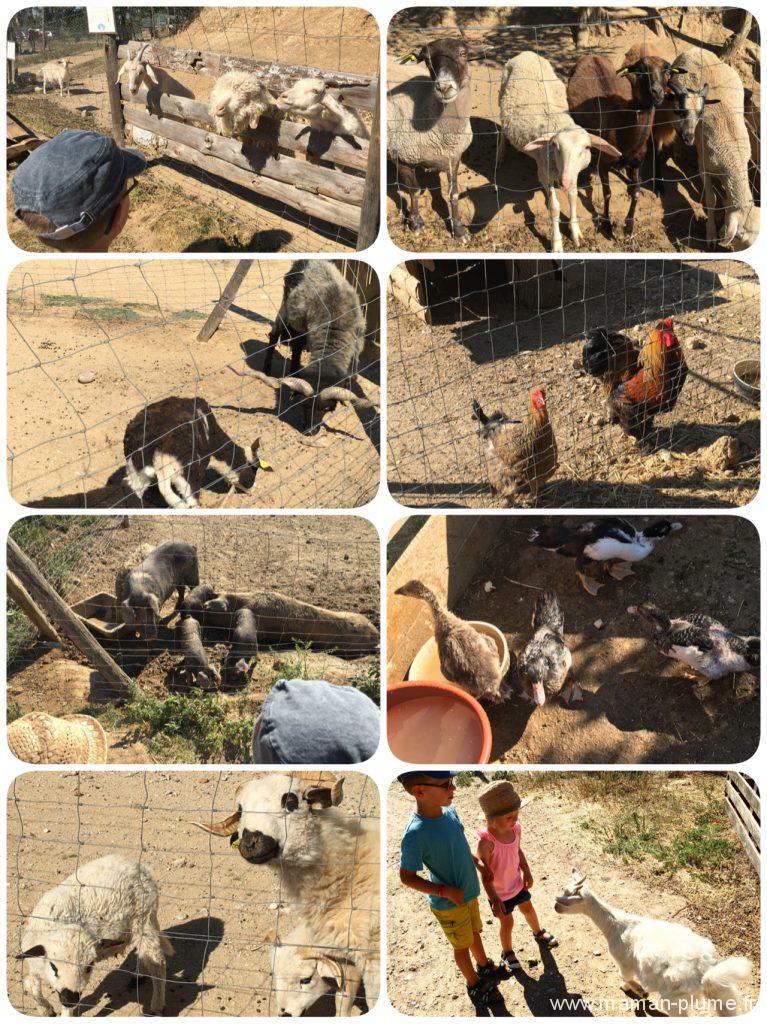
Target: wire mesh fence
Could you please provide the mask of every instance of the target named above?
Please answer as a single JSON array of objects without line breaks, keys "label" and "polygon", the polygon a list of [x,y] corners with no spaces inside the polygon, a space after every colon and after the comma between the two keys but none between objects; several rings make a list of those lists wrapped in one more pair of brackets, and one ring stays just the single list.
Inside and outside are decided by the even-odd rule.
[{"label": "wire mesh fence", "polygon": [[[374,16],[357,8],[182,7],[115,8],[116,55],[105,54],[105,36],[88,33],[85,7],[25,9],[12,17],[8,38],[16,42],[17,60],[10,74],[8,111],[39,136],[49,138],[70,127],[126,136],[126,143],[140,148],[151,161],[131,196],[133,214],[112,249],[131,252],[225,251],[349,251],[369,245],[371,225],[360,227],[366,190],[377,189],[377,177],[366,174],[370,136],[379,130],[374,115],[379,53],[378,29]],[[265,90],[262,115],[230,131],[216,115],[210,96],[218,79],[233,72],[255,75]],[[274,101],[287,89],[308,78],[322,78],[325,91],[318,99],[324,116],[277,108]],[[19,247],[39,252],[42,243],[18,221],[9,226]],[[154,91],[148,72],[134,81],[124,62],[135,57],[147,61],[159,83]],[[69,60],[64,88],[54,75],[45,87],[44,65],[65,58]],[[345,109],[333,124],[325,106]],[[113,88],[119,70],[120,88]]]},{"label": "wire mesh fence", "polygon": [[[138,763],[147,761],[250,762],[253,725],[276,679],[310,679],[351,686],[378,702],[379,660],[378,538],[369,522],[355,517],[134,516],[44,516],[23,518],[9,535],[67,606],[58,611],[42,604],[33,578],[16,579],[16,561],[10,561],[7,624],[9,721],[40,710],[55,717],[86,713],[97,718],[106,732],[105,760]],[[72,634],[71,617],[81,622],[130,683],[109,677]],[[148,617],[142,595],[150,591],[159,593],[159,611]],[[181,622],[189,616],[201,626],[188,634]],[[17,756],[36,761],[35,752],[18,749]],[[162,558],[175,559],[169,578]],[[240,609],[250,609],[254,617],[239,615]]]},{"label": "wire mesh fence", "polygon": [[[396,269],[389,282],[388,331],[388,476],[392,494],[405,505],[443,507],[525,506],[562,507],[738,506],[755,496],[759,477],[759,283],[746,263],[635,259],[623,261],[568,261],[560,266],[552,260],[470,261],[414,261]],[[587,337],[591,351],[602,345],[605,366],[583,359]],[[545,416],[535,409],[535,391],[542,388]],[[671,349],[662,346],[660,331],[675,338]],[[619,365],[621,351],[630,361]]]},{"label": "wire mesh fence", "polygon": [[[487,252],[569,251],[696,251],[720,237],[723,248],[746,249],[758,232],[760,193],[760,37],[757,22],[739,8],[410,7],[396,14],[388,28],[388,224],[393,240],[409,252],[464,248]],[[562,228],[563,242],[556,246],[552,214],[562,196],[562,219],[567,213],[577,180],[576,218]],[[651,96],[649,73],[617,75],[649,53],[659,95]],[[703,112],[694,139],[684,130],[682,109]],[[449,182],[448,159],[458,161],[455,183]],[[591,143],[580,135],[567,136],[577,126],[592,134]],[[413,167],[425,198],[414,191]],[[604,152],[605,141],[621,154]],[[716,152],[727,151],[726,167]],[[549,197],[549,178],[558,184]]]},{"label": "wire mesh fence", "polygon": [[[120,921],[112,922],[108,908],[126,863],[115,873],[89,866],[102,857],[123,857],[153,878],[159,892],[159,931],[172,948],[166,955],[166,1016],[277,1016],[303,1002],[325,1016],[352,1013],[332,992],[330,965],[348,982],[363,978],[350,1000],[358,1010],[374,1004],[377,995],[379,935],[379,795],[374,781],[354,772],[344,778],[342,803],[332,808],[309,809],[306,796],[312,786],[326,789],[338,780],[329,773],[256,774],[165,772],[30,773],[16,778],[8,794],[8,984],[11,1003],[23,1013],[41,1013],[28,985],[39,959],[18,960],[26,927],[56,943],[56,908],[67,898],[74,907],[73,919],[98,938],[120,940],[125,925],[145,911],[121,891]],[[134,1016],[149,1011],[151,985],[143,985],[134,949],[141,955],[151,938],[148,924],[109,959],[99,959],[83,984],[78,1012]],[[277,851],[269,863],[247,862],[227,840],[195,828],[195,820],[207,826],[233,812],[238,787],[247,783],[248,828],[260,827],[274,839]],[[90,945],[84,937],[74,956],[62,956],[58,969],[88,965]],[[57,981],[49,969],[44,976],[43,996],[58,1009]],[[65,889],[51,904],[36,910],[39,897],[63,882]],[[299,802],[296,811],[285,810],[281,798]],[[301,873],[296,872],[297,857],[306,855]],[[311,986],[301,986],[299,977],[312,976]],[[329,926],[317,925],[321,911]],[[296,962],[303,973],[292,977]],[[146,972],[159,978],[161,968]],[[98,898],[101,920],[93,908]]]},{"label": "wire mesh fence", "polygon": [[[344,389],[343,402],[320,402],[317,392],[305,383],[303,393],[277,385],[285,362],[278,348],[272,377],[265,378],[259,369],[270,345],[267,335],[283,323],[278,316],[289,262],[243,263],[246,274],[232,298],[224,295],[236,264],[225,261],[140,260],[131,262],[26,262],[11,273],[8,296],[8,467],[10,488],[17,501],[51,507],[194,507],[349,507],[364,504],[378,487],[378,284],[374,271],[357,261],[340,261],[328,285],[305,284],[305,300],[313,306],[300,376],[325,382],[332,356],[336,383]],[[145,486],[154,480],[127,475],[126,458],[150,466],[157,450],[172,458],[179,472],[173,488]],[[217,310],[224,316],[208,341],[197,340],[209,316]],[[343,343],[349,355],[339,370],[338,349]]]}]

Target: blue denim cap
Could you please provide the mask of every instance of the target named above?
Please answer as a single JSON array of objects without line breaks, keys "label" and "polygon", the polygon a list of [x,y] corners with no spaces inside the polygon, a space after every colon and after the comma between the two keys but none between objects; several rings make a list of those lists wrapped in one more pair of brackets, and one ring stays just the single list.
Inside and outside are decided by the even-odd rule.
[{"label": "blue denim cap", "polygon": [[17,169],[11,183],[16,215],[21,211],[32,211],[52,221],[57,230],[37,236],[43,239],[62,240],[78,234],[100,219],[116,201],[128,179],[138,176],[146,169],[147,161],[139,151],[119,147],[111,137],[88,131],[65,129],[59,135],[35,149]]},{"label": "blue denim cap", "polygon": [[446,780],[460,774],[456,771],[450,771],[422,769],[418,771],[411,771],[399,774],[397,778],[400,783],[405,784],[421,778],[429,778],[442,780]]}]

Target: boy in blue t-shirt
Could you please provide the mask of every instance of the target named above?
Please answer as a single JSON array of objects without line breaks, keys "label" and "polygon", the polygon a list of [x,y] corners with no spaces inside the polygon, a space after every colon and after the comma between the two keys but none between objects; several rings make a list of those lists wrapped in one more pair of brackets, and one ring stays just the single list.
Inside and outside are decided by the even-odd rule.
[{"label": "boy in blue t-shirt", "polygon": [[[452,777],[457,773],[448,771],[416,772],[400,774],[399,781],[416,802],[416,810],[410,818],[401,842],[400,879],[404,885],[428,895],[430,908],[452,946],[455,961],[466,981],[469,998],[477,1009],[485,1007],[496,992],[498,980],[507,977],[487,958],[481,939],[482,924],[477,900],[480,890],[477,872],[489,873],[472,854],[456,811],[451,806],[455,789]],[[429,881],[417,874],[425,866],[429,871]]]}]

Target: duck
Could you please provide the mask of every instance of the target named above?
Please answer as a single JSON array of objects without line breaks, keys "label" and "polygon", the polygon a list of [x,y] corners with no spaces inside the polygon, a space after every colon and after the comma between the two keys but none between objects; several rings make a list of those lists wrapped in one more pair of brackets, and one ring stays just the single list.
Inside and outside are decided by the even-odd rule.
[{"label": "duck", "polygon": [[504,698],[501,692],[504,675],[497,646],[491,637],[478,631],[474,626],[452,613],[430,588],[421,581],[414,578],[394,591],[397,595],[413,597],[422,600],[428,604],[432,614],[436,643],[440,661],[440,668],[446,679],[461,686],[477,697],[492,702],[501,702]]},{"label": "duck", "polygon": [[532,619],[533,636],[516,659],[524,696],[538,708],[545,704],[547,694],[557,693],[566,705],[582,700],[582,690],[573,682],[566,684],[566,679],[572,665],[572,656],[564,638],[564,617],[555,591],[546,590],[537,597]]},{"label": "duck", "polygon": [[529,538],[530,543],[545,550],[554,551],[564,556],[576,558],[576,574],[587,593],[595,597],[603,585],[588,574],[589,563],[600,562],[614,579],[621,580],[633,574],[632,564],[641,561],[650,555],[661,540],[682,529],[683,523],[660,519],[640,531],[623,517],[608,517],[598,520],[587,520],[574,524],[555,524],[532,530]]},{"label": "duck", "polygon": [[649,621],[653,627],[652,642],[659,652],[688,666],[698,681],[698,696],[709,682],[733,674],[758,671],[760,664],[760,638],[756,636],[742,636],[733,632],[717,620],[705,614],[691,613],[672,618],[655,604],[648,602],[627,607],[629,615],[638,615]]}]

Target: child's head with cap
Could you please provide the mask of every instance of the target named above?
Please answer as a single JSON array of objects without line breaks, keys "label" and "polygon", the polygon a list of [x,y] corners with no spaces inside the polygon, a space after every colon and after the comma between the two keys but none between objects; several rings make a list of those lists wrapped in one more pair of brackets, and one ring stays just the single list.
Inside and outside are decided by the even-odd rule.
[{"label": "child's head with cap", "polygon": [[15,172],[11,184],[16,216],[42,241],[50,247],[69,252],[91,252],[106,251],[125,225],[129,209],[128,182],[146,170],[146,160],[138,151],[119,147],[111,137],[92,132],[67,129],[54,138],[35,149]]}]

